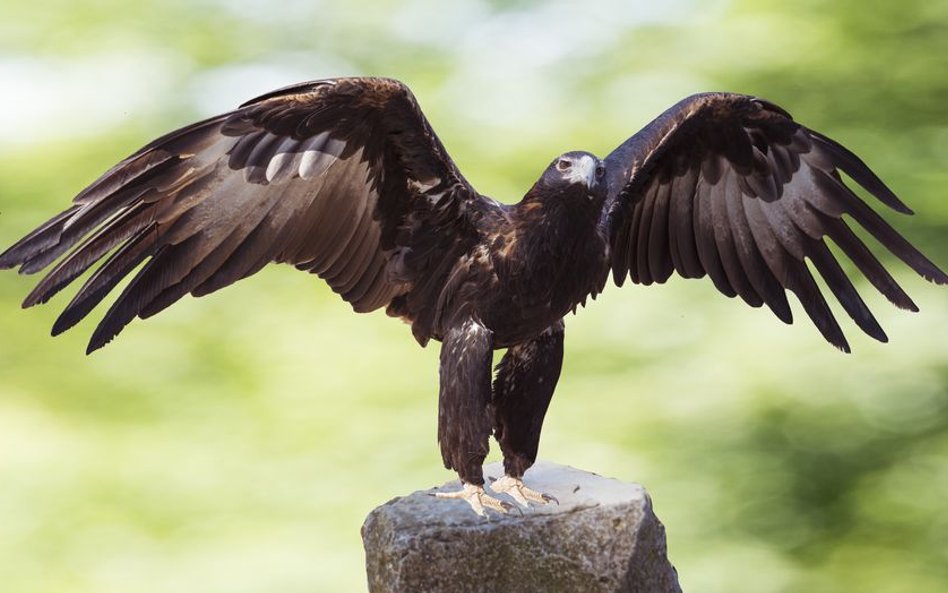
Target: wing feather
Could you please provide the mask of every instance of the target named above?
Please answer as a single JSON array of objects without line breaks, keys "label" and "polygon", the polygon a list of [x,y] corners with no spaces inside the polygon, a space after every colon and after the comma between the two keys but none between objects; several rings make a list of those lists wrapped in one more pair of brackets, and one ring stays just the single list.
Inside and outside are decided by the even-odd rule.
[{"label": "wing feather", "polygon": [[[734,233],[735,245],[740,263],[756,293],[760,296],[765,304],[785,323],[790,323],[792,319],[784,291],[774,274],[779,271],[779,256],[772,235],[759,232],[755,235],[755,220],[749,219],[748,210],[754,211],[748,196],[744,195],[737,199],[727,200],[729,220]],[[769,267],[765,258],[771,258],[775,269]]]},{"label": "wing feather", "polygon": [[640,224],[647,225],[648,237],[647,248],[643,253],[643,265],[647,267],[647,274],[653,282],[661,283],[665,282],[674,270],[672,251],[667,248],[669,241],[669,231],[668,227],[670,200],[673,185],[662,185],[657,189],[652,207],[652,216],[646,220],[644,216]]},{"label": "wing feather", "polygon": [[701,182],[700,173],[700,166],[690,169],[675,185],[670,197],[671,205],[669,216],[670,239],[672,246],[673,259],[677,255],[676,271],[685,278],[698,278],[704,275],[705,271],[701,264],[697,249],[694,225],[694,211],[696,207],[695,201],[689,193],[695,194],[701,190],[696,185]]},{"label": "wing feather", "polygon": [[723,266],[731,285],[747,304],[756,308],[762,306],[763,301],[759,294],[752,285],[741,263],[738,253],[734,236],[734,232],[728,213],[728,200],[724,197],[736,191],[736,177],[730,170],[725,170],[722,174],[721,180],[710,198],[712,205],[712,216],[714,221],[715,239]]},{"label": "wing feather", "polygon": [[56,320],[52,329],[52,335],[57,335],[67,330],[83,319],[122,279],[150,256],[157,242],[156,226],[152,224],[141,229],[131,238],[120,246],[116,252],[90,277]]},{"label": "wing feather", "polygon": [[66,286],[81,275],[113,248],[136,234],[151,221],[151,212],[145,204],[138,204],[119,215],[89,238],[83,246],[73,251],[50,271],[25,299],[22,306],[27,307],[46,302]]},{"label": "wing feather", "polygon": [[825,281],[830,290],[837,298],[849,315],[863,331],[878,341],[885,342],[889,339],[858,293],[838,262],[833,256],[824,242],[810,239],[809,243],[810,247],[806,253]]},{"label": "wing feather", "polygon": [[[653,224],[652,222],[656,208],[656,202],[661,201],[657,193],[662,192],[667,193],[668,189],[667,185],[656,185],[652,190],[645,193],[640,207],[641,213],[637,221],[637,232],[629,238],[636,243],[634,252],[637,263],[637,277],[633,276],[634,281],[647,285],[651,284],[654,280],[649,268],[650,264],[649,259],[650,250],[648,244],[653,228],[660,227],[656,231],[656,235],[664,225]],[[662,255],[657,253],[656,259]]]},{"label": "wing feather", "polygon": [[[713,191],[716,186],[712,183],[701,183],[696,194],[694,208],[694,230],[700,269],[705,270],[718,290],[729,297],[733,298],[737,295],[728,278],[718,250],[716,237],[719,232],[724,233],[724,229],[719,231],[715,226],[715,219],[713,211]],[[715,179],[720,180],[720,169],[715,169],[712,174],[716,175]],[[706,179],[704,171],[703,167],[702,172],[702,179]]]},{"label": "wing feather", "polygon": [[384,285],[385,260],[376,253],[372,253],[364,273],[358,278],[354,286],[348,289],[345,294],[347,299],[354,303],[358,303],[356,311],[361,312],[358,307],[363,307],[369,310],[383,305],[385,303],[377,303],[378,297],[378,292]]}]

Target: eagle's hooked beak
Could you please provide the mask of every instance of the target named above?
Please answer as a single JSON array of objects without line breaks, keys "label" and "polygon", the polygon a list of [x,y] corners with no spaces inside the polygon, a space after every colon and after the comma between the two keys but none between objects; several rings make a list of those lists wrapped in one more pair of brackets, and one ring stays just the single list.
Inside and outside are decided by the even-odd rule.
[{"label": "eagle's hooked beak", "polygon": [[595,158],[589,155],[585,155],[574,162],[567,178],[570,183],[582,183],[587,189],[593,189],[598,183],[599,179],[597,174],[598,164]]}]

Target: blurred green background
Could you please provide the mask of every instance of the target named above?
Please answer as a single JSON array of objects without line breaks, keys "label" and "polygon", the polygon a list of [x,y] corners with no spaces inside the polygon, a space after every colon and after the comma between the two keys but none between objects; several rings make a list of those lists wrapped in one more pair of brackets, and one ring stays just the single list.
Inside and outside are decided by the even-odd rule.
[{"label": "blurred green background", "polygon": [[[577,148],[604,154],[669,105],[693,91],[730,90],[764,96],[859,153],[918,213],[914,219],[883,214],[944,268],[948,263],[948,3],[944,0],[752,2],[499,1],[343,3],[251,0],[172,0],[129,3],[116,0],[3,0],[0,47],[0,242],[4,247],[65,206],[72,195],[116,161],[159,134],[284,84],[327,76],[365,74],[397,77],[410,85],[448,149],[475,187],[504,201],[517,201],[555,154]],[[114,344],[87,359],[83,350],[97,315],[56,341],[47,332],[67,296],[27,313],[17,307],[36,279],[0,274],[0,588],[4,593],[347,592],[365,590],[359,527],[367,511],[392,497],[448,480],[436,447],[437,346],[418,349],[407,327],[380,314],[359,317],[315,278],[279,266],[204,299],[186,299],[154,320],[133,323]],[[720,297],[708,281],[614,289],[568,322],[565,372],[545,425],[541,457],[646,485],[668,530],[669,549],[685,590],[706,592],[944,592],[948,587],[948,295],[889,261],[923,313],[898,312],[864,282],[859,285],[892,340],[885,346],[862,337],[837,306],[855,354],[838,354],[807,322],[785,327],[769,314]]]}]

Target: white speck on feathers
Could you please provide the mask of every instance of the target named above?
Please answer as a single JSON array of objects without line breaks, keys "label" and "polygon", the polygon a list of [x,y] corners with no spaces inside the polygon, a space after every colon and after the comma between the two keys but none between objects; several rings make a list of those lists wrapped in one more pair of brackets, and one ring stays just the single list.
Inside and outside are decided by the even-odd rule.
[{"label": "white speck on feathers", "polygon": [[422,180],[410,179],[408,183],[410,190],[420,193],[425,193],[442,182],[440,178],[432,178],[430,179]]}]

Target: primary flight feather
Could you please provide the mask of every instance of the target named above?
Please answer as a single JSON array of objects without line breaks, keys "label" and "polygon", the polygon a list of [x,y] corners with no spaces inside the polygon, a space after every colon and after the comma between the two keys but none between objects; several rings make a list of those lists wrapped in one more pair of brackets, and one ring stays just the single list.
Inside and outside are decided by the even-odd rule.
[{"label": "primary flight feather", "polygon": [[[54,324],[53,334],[67,330],[89,314],[128,274],[138,271],[104,315],[88,343],[90,352],[110,342],[133,318],[153,316],[185,295],[202,296],[251,275],[273,261],[319,275],[359,313],[380,309],[409,322],[417,342],[441,341],[438,438],[445,466],[458,472],[464,489],[445,496],[464,499],[479,513],[508,506],[483,490],[482,464],[493,432],[503,451],[506,476],[492,486],[524,505],[551,499],[524,486],[521,478],[536,458],[540,428],[560,373],[563,351],[563,316],[602,290],[610,274],[620,287],[627,277],[640,284],[663,283],[674,271],[686,278],[709,277],[719,291],[756,307],[767,305],[784,323],[792,322],[786,291],[792,291],[825,339],[846,352],[850,348],[807,264],[808,259],[859,328],[881,342],[887,337],[826,244],[832,240],[880,292],[901,309],[918,309],[846,221],[844,214],[925,279],[943,285],[948,278],[848,187],[841,172],[896,212],[912,213],[857,156],[836,142],[795,122],[786,111],[767,101],[739,94],[711,93],[688,96],[602,159],[585,152],[567,152],[553,161],[518,205],[504,205],[478,193],[462,176],[404,84],[385,78],[340,78],[299,84],[263,95],[228,113],[199,122],[157,139],[112,168],[75,198],[73,205],[0,254],[0,267],[32,273],[54,266],[24,301],[24,307],[44,302],[101,261]],[[508,349],[491,380],[492,350]]]}]

